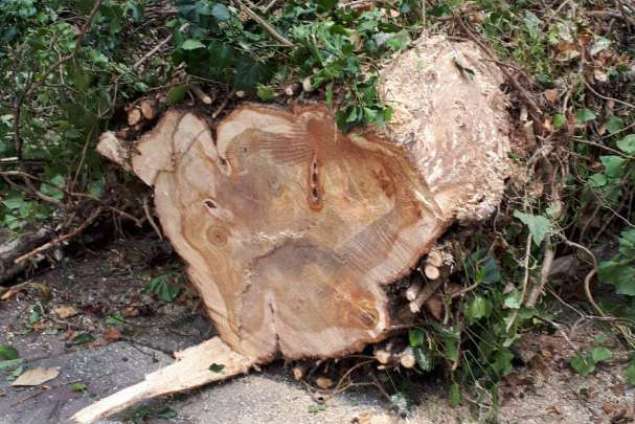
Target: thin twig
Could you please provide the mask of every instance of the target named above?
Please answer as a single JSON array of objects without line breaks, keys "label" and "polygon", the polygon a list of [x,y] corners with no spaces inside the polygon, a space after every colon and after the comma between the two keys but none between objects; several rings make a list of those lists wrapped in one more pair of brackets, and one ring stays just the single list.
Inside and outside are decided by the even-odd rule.
[{"label": "thin twig", "polygon": [[257,14],[242,1],[240,0],[235,0],[245,12],[248,16],[262,26],[272,37],[283,45],[287,47],[296,47],[293,43],[283,36],[272,26],[264,19]]},{"label": "thin twig", "polygon": [[555,256],[555,251],[550,242],[547,243],[540,275],[540,281],[538,285],[533,287],[529,294],[526,304],[527,308],[533,308],[537,302],[539,297],[543,294],[544,288],[548,281],[548,279],[552,266]]},{"label": "thin twig", "polygon": [[169,42],[170,42],[173,37],[173,34],[170,34],[149,51],[142,57],[136,62],[134,64],[132,67],[135,71],[138,68],[147,60],[152,56],[158,52],[163,46]]},{"label": "thin twig", "polygon": [[163,237],[161,232],[154,220],[151,213],[148,200],[149,196],[145,196],[143,199],[143,208],[147,219],[153,229],[161,240],[163,240]]},{"label": "thin twig", "polygon": [[632,109],[635,109],[635,105],[632,104],[622,100],[616,98],[603,95],[596,91],[586,79],[587,78],[583,78],[584,85],[594,94],[598,97],[602,98],[603,100],[612,101],[623,105],[628,107]]}]

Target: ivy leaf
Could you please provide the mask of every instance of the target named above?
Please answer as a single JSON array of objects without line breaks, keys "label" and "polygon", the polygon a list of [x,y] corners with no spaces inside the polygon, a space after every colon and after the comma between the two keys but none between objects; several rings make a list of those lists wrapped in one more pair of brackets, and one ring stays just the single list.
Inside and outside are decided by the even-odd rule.
[{"label": "ivy leaf", "polygon": [[579,124],[582,124],[595,120],[597,116],[596,115],[593,111],[587,108],[585,108],[577,110],[575,114],[576,120]]},{"label": "ivy leaf", "polygon": [[510,373],[513,369],[512,362],[514,356],[508,349],[504,349],[496,352],[494,356],[494,361],[491,365],[494,371],[500,376],[504,376]]},{"label": "ivy leaf", "polygon": [[608,177],[613,178],[620,178],[624,174],[626,159],[622,157],[614,155],[610,155],[606,156],[600,156],[600,160],[605,168],[605,173]]},{"label": "ivy leaf", "polygon": [[430,372],[434,366],[432,358],[429,352],[420,347],[416,347],[418,348],[414,348],[414,353],[415,359],[420,369],[424,372]]},{"label": "ivy leaf", "polygon": [[617,147],[624,152],[630,155],[635,155],[635,134],[630,134],[618,141],[617,142]]},{"label": "ivy leaf", "polygon": [[14,347],[7,345],[0,345],[0,360],[5,361],[14,360],[19,358],[19,356],[18,352]]},{"label": "ivy leaf", "polygon": [[539,215],[528,214],[515,210],[513,215],[527,226],[534,242],[538,247],[546,236],[551,230],[551,223],[546,217]]},{"label": "ivy leaf", "polygon": [[621,261],[610,260],[600,263],[598,267],[598,276],[603,282],[614,285],[617,293],[620,294],[630,296],[635,296],[635,266],[630,265]]},{"label": "ivy leaf", "polygon": [[267,102],[272,100],[275,96],[274,90],[269,86],[261,84],[257,84],[257,96],[263,101]]},{"label": "ivy leaf", "polygon": [[418,328],[414,328],[409,330],[409,343],[411,347],[418,347],[423,345],[424,343],[424,331]]},{"label": "ivy leaf", "polygon": [[584,376],[591,374],[595,369],[595,364],[592,360],[588,355],[584,354],[577,353],[570,361],[571,367],[578,373]]},{"label": "ivy leaf", "polygon": [[479,319],[488,317],[492,311],[492,305],[490,301],[483,296],[477,295],[470,301],[465,310],[465,316],[469,322],[474,322],[479,320]]},{"label": "ivy leaf", "polygon": [[590,187],[594,189],[598,189],[602,187],[604,187],[608,184],[608,180],[605,174],[601,173],[597,173],[592,175],[588,178],[587,182]]},{"label": "ivy leaf", "polygon": [[74,392],[78,392],[79,393],[83,392],[87,390],[87,388],[86,384],[78,382],[70,385],[70,389]]},{"label": "ivy leaf", "polygon": [[597,363],[606,361],[610,360],[613,356],[611,351],[607,348],[603,346],[597,346],[591,349],[591,358],[593,362],[597,364]]},{"label": "ivy leaf", "polygon": [[230,19],[231,15],[229,10],[225,5],[218,3],[216,3],[212,8],[211,12],[213,17],[215,18],[219,21],[225,21]]},{"label": "ivy leaf", "polygon": [[180,47],[184,50],[189,51],[201,48],[205,48],[204,44],[198,40],[194,39],[188,39],[182,43]]},{"label": "ivy leaf", "polygon": [[187,87],[184,85],[179,85],[171,88],[168,92],[166,97],[168,105],[172,106],[179,103],[184,99],[187,92]]},{"label": "ivy leaf", "polygon": [[225,367],[223,364],[213,363],[208,367],[209,371],[216,373],[222,372]]},{"label": "ivy leaf", "polygon": [[624,126],[624,121],[620,117],[614,116],[610,116],[608,120],[607,119],[606,127],[609,133],[609,134],[613,134],[621,130]]},{"label": "ivy leaf", "polygon": [[564,127],[567,121],[565,115],[560,113],[558,113],[553,116],[553,124],[555,129],[560,129]]}]

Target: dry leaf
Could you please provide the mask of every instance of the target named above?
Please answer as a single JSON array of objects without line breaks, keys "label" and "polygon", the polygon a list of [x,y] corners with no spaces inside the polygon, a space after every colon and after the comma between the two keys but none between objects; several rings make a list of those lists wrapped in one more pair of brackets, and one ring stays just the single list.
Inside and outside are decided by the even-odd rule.
[{"label": "dry leaf", "polygon": [[35,386],[40,385],[46,382],[56,378],[59,374],[59,368],[42,368],[38,367],[38,368],[29,369],[20,375],[16,380],[11,383],[12,386]]},{"label": "dry leaf", "polygon": [[546,99],[549,103],[553,105],[554,104],[558,101],[559,93],[558,89],[548,89],[543,92],[543,94]]},{"label": "dry leaf", "polygon": [[122,336],[120,332],[117,329],[113,328],[109,328],[104,331],[103,336],[104,339],[109,342],[114,342],[120,340]]},{"label": "dry leaf", "polygon": [[78,311],[72,306],[65,305],[61,305],[53,309],[53,311],[59,318],[64,319],[74,316],[78,314]]}]

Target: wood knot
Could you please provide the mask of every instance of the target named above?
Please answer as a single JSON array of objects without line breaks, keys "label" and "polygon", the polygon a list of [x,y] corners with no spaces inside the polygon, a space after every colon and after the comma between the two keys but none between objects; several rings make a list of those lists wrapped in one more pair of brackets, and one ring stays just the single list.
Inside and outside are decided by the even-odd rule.
[{"label": "wood knot", "polygon": [[213,245],[219,246],[223,246],[227,243],[228,233],[225,228],[218,225],[212,225],[207,229],[206,233],[206,237],[209,243]]}]

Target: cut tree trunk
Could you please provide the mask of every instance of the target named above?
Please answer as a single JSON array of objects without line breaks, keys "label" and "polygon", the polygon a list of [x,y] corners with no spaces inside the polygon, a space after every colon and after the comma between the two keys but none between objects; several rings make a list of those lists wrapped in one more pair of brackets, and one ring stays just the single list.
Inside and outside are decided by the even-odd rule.
[{"label": "cut tree trunk", "polygon": [[[383,99],[395,110],[395,121],[383,129],[345,135],[339,132],[331,114],[324,105],[296,106],[291,110],[245,103],[212,128],[202,115],[170,109],[153,129],[130,147],[108,132],[102,136],[98,150],[154,187],[156,209],[166,236],[186,262],[188,275],[200,294],[222,340],[248,364],[267,363],[279,355],[289,359],[334,357],[361,350],[366,344],[383,340],[398,323],[384,288],[409,272],[457,216],[463,220],[481,219],[494,209],[502,193],[508,147],[505,100],[495,68],[481,58],[479,49],[471,43],[450,43],[441,37],[417,42],[414,48],[396,58],[381,74]],[[166,382],[160,393],[184,389],[186,385]],[[414,301],[431,289],[424,287]]]}]

